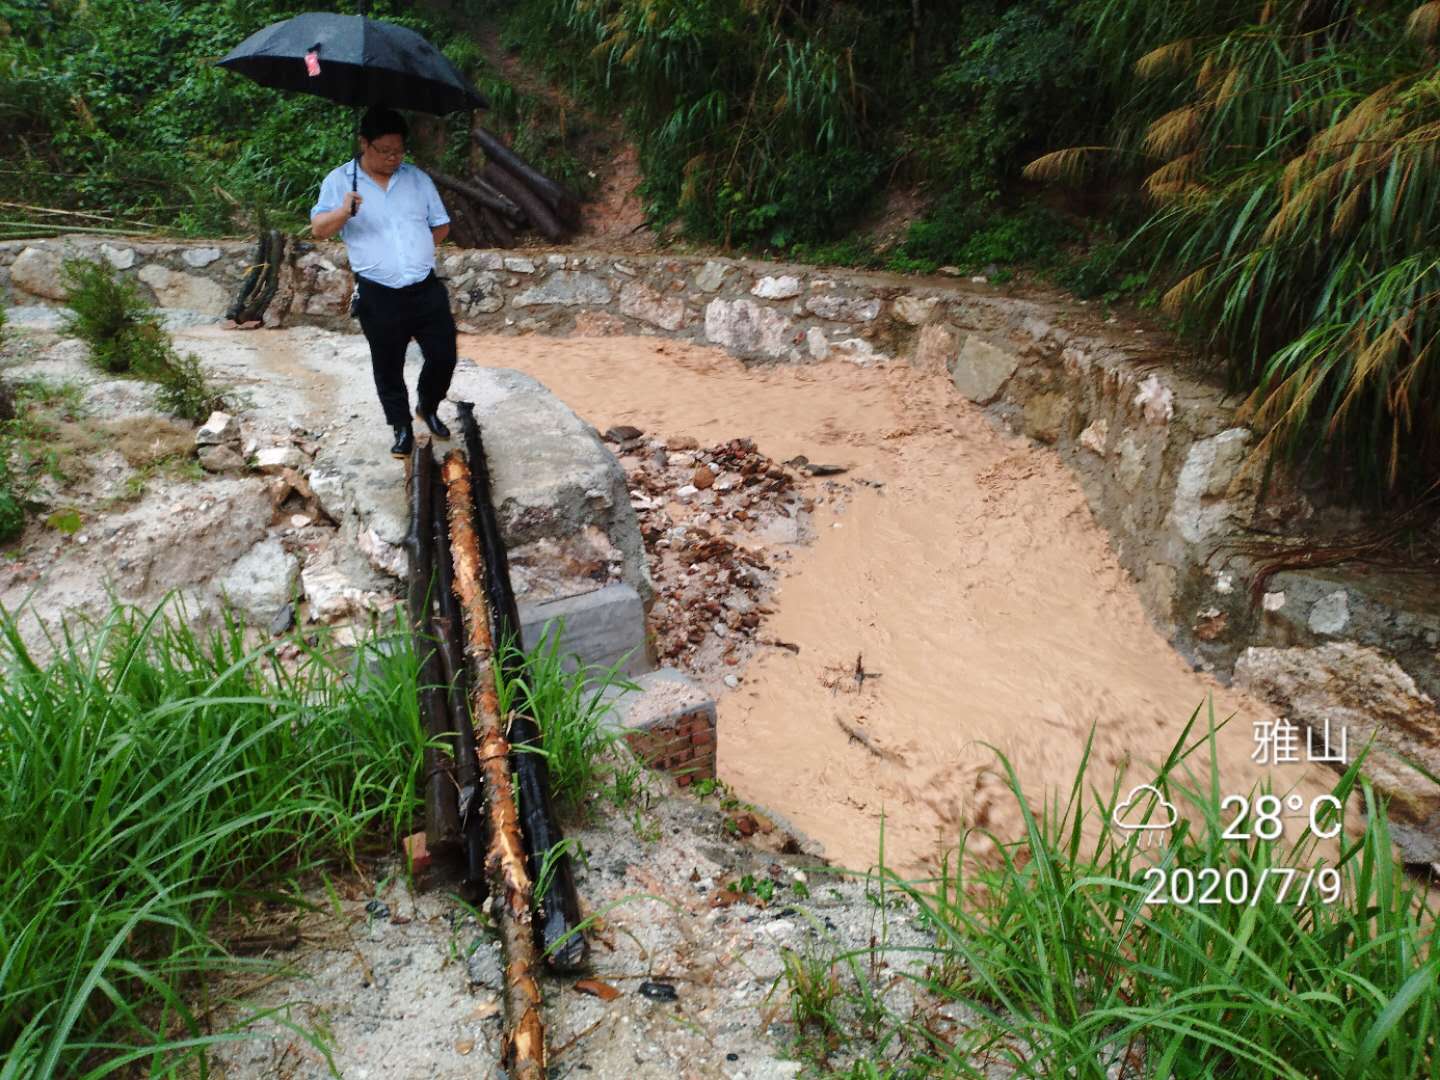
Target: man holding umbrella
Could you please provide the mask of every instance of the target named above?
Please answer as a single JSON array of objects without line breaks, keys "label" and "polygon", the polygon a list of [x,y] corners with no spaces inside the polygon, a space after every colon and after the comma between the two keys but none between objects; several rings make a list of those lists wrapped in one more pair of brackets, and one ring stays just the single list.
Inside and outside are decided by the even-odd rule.
[{"label": "man holding umbrella", "polygon": [[447,391],[456,361],[455,327],[444,285],[434,274],[435,248],[447,233],[449,218],[428,174],[403,161],[407,129],[396,108],[440,115],[486,107],[486,101],[440,51],[412,29],[360,16],[310,11],[256,30],[218,63],[265,86],[316,95],[341,104],[369,108],[361,121],[358,157],[327,175],[311,215],[312,232],[321,239],[338,234],[345,240],[359,289],[357,313],[369,344],[377,393],[396,438],[391,453],[403,459],[413,447],[408,394],[403,378],[404,354],[411,339],[418,342],[424,356],[416,414],[439,439],[450,435],[436,412]]},{"label": "man holding umbrella", "polygon": [[408,393],[403,374],[406,350],[412,339],[419,344],[424,360],[417,387],[417,415],[436,438],[449,439],[450,432],[438,415],[438,406],[447,393],[456,363],[456,328],[444,283],[434,274],[435,250],[448,233],[450,220],[433,182],[425,172],[403,161],[408,125],[394,110],[372,106],[360,121],[359,156],[327,174],[311,214],[312,233],[321,240],[338,234],[344,239],[358,290],[356,312],[369,345],[376,390],[395,439],[390,452],[399,459],[408,457],[413,446]]}]

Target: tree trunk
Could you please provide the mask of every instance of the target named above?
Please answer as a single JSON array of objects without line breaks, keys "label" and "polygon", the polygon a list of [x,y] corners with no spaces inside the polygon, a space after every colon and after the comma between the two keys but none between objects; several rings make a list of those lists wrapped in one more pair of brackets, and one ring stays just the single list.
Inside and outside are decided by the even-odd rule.
[{"label": "tree trunk", "polygon": [[521,208],[530,224],[554,243],[565,239],[566,231],[544,200],[510,172],[492,161],[487,164],[484,173],[486,179]]},{"label": "tree trunk", "polygon": [[478,203],[500,213],[517,218],[522,214],[521,208],[490,184],[483,181],[464,181],[430,168],[427,173],[437,185],[466,196]]},{"label": "tree trunk", "polygon": [[487,888],[484,863],[486,847],[485,815],[480,790],[480,777],[473,720],[470,711],[468,670],[464,660],[464,622],[454,587],[454,566],[450,548],[446,489],[438,471],[433,475],[432,520],[434,530],[438,612],[434,621],[452,726],[456,734],[455,778],[458,786],[458,813],[462,852],[465,863],[464,883],[483,901]]},{"label": "tree trunk", "polygon": [[473,520],[473,502],[468,470],[462,457],[453,451],[445,457],[442,473],[449,498],[448,516],[457,595],[464,620],[472,675],[472,708],[489,832],[486,862],[490,901],[499,933],[504,963],[503,1000],[506,1026],[502,1038],[502,1063],[513,1080],[546,1080],[544,1034],[539,1012],[541,997],[535,973],[535,950],[531,927],[531,881],[528,874],[508,765],[509,750],[499,713],[492,660],[494,652],[483,582],[485,573]]},{"label": "tree trunk", "polygon": [[[553,866],[546,892],[536,898],[535,936],[548,967],[557,972],[574,972],[588,960],[589,944],[579,929],[582,920],[571,860],[552,804],[548,771],[541,732],[534,718],[521,708],[511,716],[510,731],[516,752],[512,756],[514,777],[519,790],[519,810],[531,877],[538,880],[547,857]],[[469,469],[474,515],[485,571],[484,585],[491,621],[492,640],[516,646],[501,656],[501,670],[508,676],[516,675],[520,641],[518,608],[509,575],[508,559],[491,498],[488,465],[481,435],[471,403],[459,404],[459,418]]]},{"label": "tree trunk", "polygon": [[472,138],[483,148],[488,160],[500,166],[518,178],[536,192],[558,216],[577,228],[579,223],[579,199],[561,184],[537,170],[486,129],[478,126],[472,130]]}]

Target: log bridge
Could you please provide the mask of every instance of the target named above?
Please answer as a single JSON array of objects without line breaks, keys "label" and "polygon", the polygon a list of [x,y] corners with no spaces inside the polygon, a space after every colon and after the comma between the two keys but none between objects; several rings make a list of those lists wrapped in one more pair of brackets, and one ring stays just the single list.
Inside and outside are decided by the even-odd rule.
[{"label": "log bridge", "polygon": [[[499,933],[504,966],[502,1063],[513,1080],[542,1080],[546,1073],[538,975],[541,965],[558,974],[578,971],[589,959],[571,862],[551,804],[548,771],[536,719],[517,706],[502,716],[496,678],[513,678],[522,660],[519,616],[491,494],[488,463],[472,404],[459,404],[463,450],[451,450],[438,465],[428,440],[418,441],[406,468],[411,523],[406,543],[409,574],[407,612],[419,670],[417,693],[427,740],[424,762],[424,798],[427,848],[434,854],[459,860],[465,888],[479,900],[488,902]],[[535,886],[548,862],[547,885],[538,896]]]}]

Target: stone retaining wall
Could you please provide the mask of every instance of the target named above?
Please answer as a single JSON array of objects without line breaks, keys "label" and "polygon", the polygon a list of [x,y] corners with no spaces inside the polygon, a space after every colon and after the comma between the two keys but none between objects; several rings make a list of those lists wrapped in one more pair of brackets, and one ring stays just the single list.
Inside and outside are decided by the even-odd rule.
[{"label": "stone retaining wall", "polygon": [[[1000,423],[1049,446],[1072,467],[1155,621],[1191,661],[1226,678],[1245,647],[1351,641],[1387,650],[1431,697],[1440,696],[1440,606],[1412,589],[1353,573],[1289,572],[1272,579],[1263,605],[1252,604],[1244,586],[1252,565],[1226,552],[1254,524],[1275,532],[1316,512],[1304,496],[1277,485],[1261,505],[1259,476],[1245,462],[1253,437],[1216,386],[1183,372],[1184,359],[1163,335],[1126,326],[1064,296],[1018,295],[980,280],[922,279],[703,257],[471,250],[446,253],[440,263],[461,329],[478,333],[652,334],[716,345],[748,361],[802,363],[836,359],[862,364],[899,360],[949,375],[955,387]],[[8,287],[11,304],[61,301],[60,262],[66,250],[106,260],[164,306],[218,319],[247,272],[253,244],[183,244],[73,238],[0,243],[0,284]],[[294,245],[266,323],[357,328],[346,314],[352,282],[342,245]]]}]

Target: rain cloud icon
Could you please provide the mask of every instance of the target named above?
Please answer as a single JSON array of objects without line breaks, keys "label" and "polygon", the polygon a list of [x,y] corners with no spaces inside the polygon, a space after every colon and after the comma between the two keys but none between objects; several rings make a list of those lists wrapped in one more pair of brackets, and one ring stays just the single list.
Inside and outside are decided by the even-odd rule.
[{"label": "rain cloud icon", "polygon": [[[1161,831],[1170,829],[1176,824],[1178,817],[1175,806],[1164,798],[1158,788],[1150,784],[1139,784],[1134,787],[1126,798],[1116,805],[1111,815],[1113,824],[1119,829],[1127,831],[1143,831],[1144,835],[1157,834]],[[1157,804],[1156,810],[1148,820],[1133,822],[1125,820],[1130,814],[1142,792],[1152,796]]]}]

